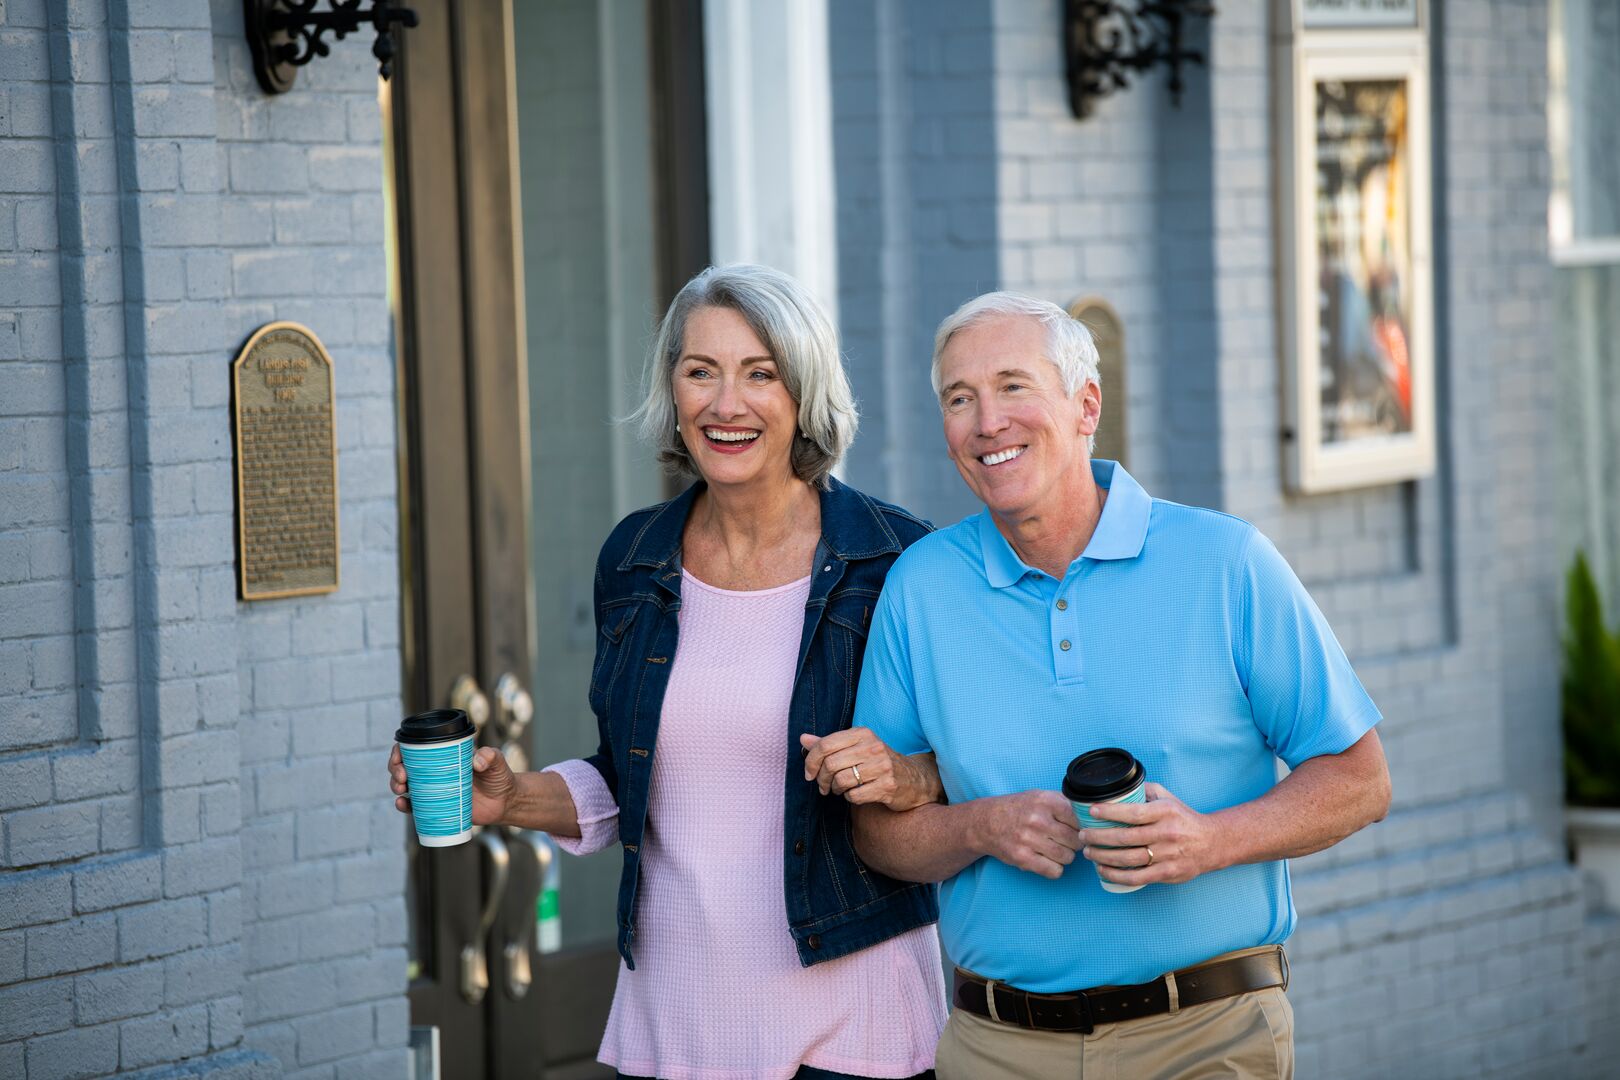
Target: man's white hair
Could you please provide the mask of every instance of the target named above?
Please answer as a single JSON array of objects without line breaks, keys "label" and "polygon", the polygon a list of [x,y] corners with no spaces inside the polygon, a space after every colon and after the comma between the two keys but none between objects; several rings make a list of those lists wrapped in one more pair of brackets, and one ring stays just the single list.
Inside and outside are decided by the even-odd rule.
[{"label": "man's white hair", "polygon": [[[1009,291],[999,291],[980,295],[966,302],[940,323],[935,336],[931,373],[932,386],[937,400],[942,392],[941,355],[955,334],[989,318],[1004,316],[1031,317],[1045,328],[1047,340],[1045,358],[1057,369],[1066,394],[1071,397],[1080,392],[1088,381],[1101,386],[1098,352],[1090,330],[1061,307],[1048,301]],[[1088,452],[1094,448],[1095,435],[1088,438]]]}]

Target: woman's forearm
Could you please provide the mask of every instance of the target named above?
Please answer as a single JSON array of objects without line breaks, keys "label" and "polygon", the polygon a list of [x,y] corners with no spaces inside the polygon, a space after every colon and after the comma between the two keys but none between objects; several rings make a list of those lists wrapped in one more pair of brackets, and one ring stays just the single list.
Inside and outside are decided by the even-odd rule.
[{"label": "woman's forearm", "polygon": [[555,836],[578,838],[581,834],[576,807],[564,777],[554,772],[524,772],[514,775],[514,786],[501,820],[503,825],[546,832]]},{"label": "woman's forearm", "polygon": [[910,755],[896,755],[895,768],[896,791],[887,804],[891,810],[903,811],[934,803],[943,803],[947,801],[939,775],[934,753],[923,753]]}]

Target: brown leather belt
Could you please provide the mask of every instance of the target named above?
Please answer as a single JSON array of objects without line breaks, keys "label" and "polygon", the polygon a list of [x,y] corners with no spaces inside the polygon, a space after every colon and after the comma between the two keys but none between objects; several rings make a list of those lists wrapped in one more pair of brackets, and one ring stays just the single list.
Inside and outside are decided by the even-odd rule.
[{"label": "brown leather belt", "polygon": [[1041,994],[1023,991],[999,982],[993,982],[959,968],[955,968],[953,1000],[956,1006],[992,1019],[1030,1029],[1090,1033],[1095,1025],[1138,1019],[1257,990],[1288,985],[1288,964],[1281,945],[1274,945],[1232,953],[1137,985],[1103,987],[1057,994]]}]

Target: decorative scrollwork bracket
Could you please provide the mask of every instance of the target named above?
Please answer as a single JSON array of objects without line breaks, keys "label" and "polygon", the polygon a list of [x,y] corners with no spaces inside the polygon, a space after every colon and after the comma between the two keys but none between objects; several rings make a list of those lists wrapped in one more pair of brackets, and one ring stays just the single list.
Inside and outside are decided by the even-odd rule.
[{"label": "decorative scrollwork bracket", "polygon": [[390,77],[395,53],[394,26],[409,28],[418,26],[417,13],[394,0],[371,0],[368,8],[362,10],[367,0],[328,0],[330,10],[316,11],[319,0],[243,0],[246,33],[252,54],[256,77],[266,93],[275,94],[291,90],[298,68],[330,53],[330,46],[323,38],[330,32],[339,41],[369,22],[378,34],[371,50],[379,62],[379,73],[384,80]]},{"label": "decorative scrollwork bracket", "polygon": [[1066,69],[1073,115],[1081,120],[1090,115],[1096,100],[1126,86],[1131,72],[1144,72],[1163,62],[1169,69],[1169,87],[1173,103],[1179,105],[1183,85],[1182,64],[1205,62],[1202,52],[1184,47],[1184,20],[1191,16],[1214,17],[1215,8],[1205,0],[1100,0],[1064,0]]}]

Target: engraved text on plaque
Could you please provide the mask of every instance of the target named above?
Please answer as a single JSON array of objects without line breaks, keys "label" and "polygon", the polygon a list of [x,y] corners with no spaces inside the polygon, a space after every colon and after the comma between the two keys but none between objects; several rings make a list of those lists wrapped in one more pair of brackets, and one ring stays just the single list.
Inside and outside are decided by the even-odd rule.
[{"label": "engraved text on plaque", "polygon": [[333,376],[331,359],[311,330],[294,323],[276,321],[254,332],[233,365],[238,522],[238,562],[241,597],[249,600],[334,591],[339,584],[339,564]]}]

